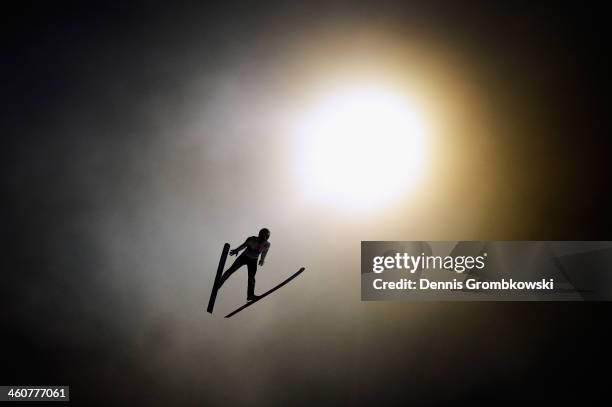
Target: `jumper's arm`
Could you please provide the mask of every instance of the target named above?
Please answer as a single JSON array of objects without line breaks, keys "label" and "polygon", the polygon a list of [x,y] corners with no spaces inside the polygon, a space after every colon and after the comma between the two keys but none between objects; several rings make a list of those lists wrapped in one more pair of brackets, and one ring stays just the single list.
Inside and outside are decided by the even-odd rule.
[{"label": "jumper's arm", "polygon": [[247,247],[248,238],[245,242],[236,248],[230,251],[230,255],[232,255],[236,254]]},{"label": "jumper's arm", "polygon": [[267,254],[270,247],[270,244],[268,244],[264,249],[262,252],[260,256],[260,260],[263,264],[263,262]]}]

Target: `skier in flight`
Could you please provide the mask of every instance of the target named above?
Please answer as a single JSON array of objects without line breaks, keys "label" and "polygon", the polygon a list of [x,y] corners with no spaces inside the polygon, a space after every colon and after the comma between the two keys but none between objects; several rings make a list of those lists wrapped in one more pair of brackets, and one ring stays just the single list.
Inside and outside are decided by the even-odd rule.
[{"label": "skier in flight", "polygon": [[255,276],[257,269],[257,264],[263,266],[266,255],[270,247],[268,240],[270,236],[270,231],[266,228],[262,228],[259,232],[258,236],[249,236],[243,244],[229,252],[230,255],[237,255],[241,250],[245,250],[237,258],[227,271],[222,275],[219,284],[219,288],[236,270],[245,265],[247,266],[248,274],[247,301],[253,301],[260,297],[254,294],[255,284]]}]

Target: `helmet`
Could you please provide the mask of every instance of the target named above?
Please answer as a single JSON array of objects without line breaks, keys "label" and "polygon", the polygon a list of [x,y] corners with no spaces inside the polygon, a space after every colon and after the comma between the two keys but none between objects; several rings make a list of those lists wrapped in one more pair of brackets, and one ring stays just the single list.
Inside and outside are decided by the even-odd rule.
[{"label": "helmet", "polygon": [[270,236],[270,232],[269,229],[265,228],[262,228],[259,232],[259,237],[267,240]]}]

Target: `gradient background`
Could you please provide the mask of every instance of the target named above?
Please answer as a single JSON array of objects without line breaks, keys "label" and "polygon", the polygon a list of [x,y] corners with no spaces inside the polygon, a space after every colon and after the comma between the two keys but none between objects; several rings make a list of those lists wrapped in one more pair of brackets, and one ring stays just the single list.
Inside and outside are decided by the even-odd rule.
[{"label": "gradient background", "polygon": [[[359,287],[360,240],[612,240],[609,189],[609,74],[607,14],[593,6],[570,7],[551,2],[364,2],[249,2],[212,5],[155,7],[144,3],[84,6],[68,3],[25,2],[4,8],[2,28],[2,229],[4,237],[0,292],[1,384],[70,384],[73,402],[93,403],[206,404],[415,402],[421,404],[495,399],[594,400],[607,386],[605,373],[612,355],[607,327],[609,304],[361,303]],[[435,125],[431,165],[419,190],[384,208],[359,214],[304,200],[293,167],[296,151],[288,128],[308,99],[309,92],[349,73],[375,75],[414,86]],[[243,302],[247,273],[237,273],[221,291],[213,318],[204,311],[223,242],[235,246],[263,226],[270,227],[272,247],[265,267],[258,272],[258,292],[305,266],[308,271],[285,288],[228,321],[220,317]]]}]

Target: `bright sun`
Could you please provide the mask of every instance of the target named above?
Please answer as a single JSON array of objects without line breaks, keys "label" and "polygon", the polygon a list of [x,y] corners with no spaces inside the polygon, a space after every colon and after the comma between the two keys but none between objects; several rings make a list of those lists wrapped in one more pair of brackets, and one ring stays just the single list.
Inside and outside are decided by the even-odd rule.
[{"label": "bright sun", "polygon": [[370,87],[361,87],[337,91],[316,103],[307,113],[298,127],[298,139],[297,160],[300,177],[304,190],[309,197],[346,208],[371,208],[389,203],[407,192],[419,178],[425,159],[426,128],[421,115],[408,100],[384,88]]}]

